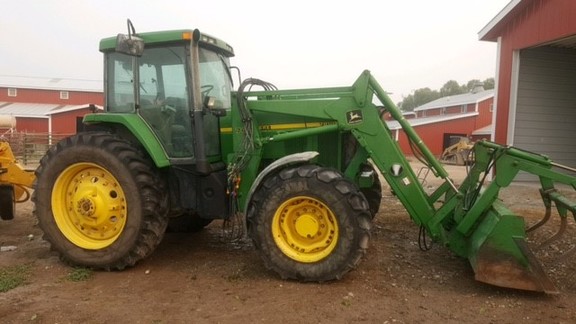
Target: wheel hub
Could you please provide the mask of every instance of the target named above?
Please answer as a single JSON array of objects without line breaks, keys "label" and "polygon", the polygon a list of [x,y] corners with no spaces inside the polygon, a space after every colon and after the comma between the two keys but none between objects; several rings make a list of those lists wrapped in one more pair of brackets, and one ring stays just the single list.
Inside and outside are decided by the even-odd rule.
[{"label": "wheel hub", "polygon": [[315,215],[305,214],[298,217],[295,222],[295,228],[297,233],[302,237],[308,238],[312,238],[317,233],[319,229],[319,225],[317,221],[313,216]]},{"label": "wheel hub", "polygon": [[305,196],[299,196],[287,200],[279,207],[274,215],[272,229],[274,239],[277,245],[284,254],[293,259],[300,262],[317,262],[328,256],[336,246],[338,234],[338,226],[335,217],[329,208],[322,202],[314,198]]},{"label": "wheel hub", "polygon": [[52,193],[52,207],[55,220],[62,233],[69,241],[82,248],[95,250],[109,246],[120,236],[126,224],[127,216],[127,208],[125,195],[118,181],[109,171],[93,163],[78,163],[70,166],[61,173],[55,183]]},{"label": "wheel hub", "polygon": [[77,209],[76,209],[78,213],[79,214],[83,216],[89,217],[94,215],[95,209],[94,203],[91,200],[87,198],[81,198],[77,203]]}]

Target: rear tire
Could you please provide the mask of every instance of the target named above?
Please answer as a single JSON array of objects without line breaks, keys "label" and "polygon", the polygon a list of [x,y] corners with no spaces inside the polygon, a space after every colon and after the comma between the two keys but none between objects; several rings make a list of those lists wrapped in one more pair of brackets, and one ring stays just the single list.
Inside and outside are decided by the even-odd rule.
[{"label": "rear tire", "polygon": [[37,180],[33,196],[35,207],[34,212],[44,233],[44,238],[65,262],[75,265],[111,270],[116,269],[120,270],[133,265],[153,252],[163,237],[167,224],[168,199],[164,183],[150,161],[136,148],[128,142],[107,133],[95,132],[79,134],[65,139],[50,149],[42,159],[36,173]]},{"label": "rear tire", "polygon": [[369,206],[364,196],[354,184],[343,177],[338,171],[313,165],[305,165],[298,167],[288,168],[269,176],[255,193],[248,214],[249,233],[266,266],[275,271],[284,279],[296,279],[302,281],[323,281],[339,279],[346,273],[358,265],[369,244],[370,218]]}]

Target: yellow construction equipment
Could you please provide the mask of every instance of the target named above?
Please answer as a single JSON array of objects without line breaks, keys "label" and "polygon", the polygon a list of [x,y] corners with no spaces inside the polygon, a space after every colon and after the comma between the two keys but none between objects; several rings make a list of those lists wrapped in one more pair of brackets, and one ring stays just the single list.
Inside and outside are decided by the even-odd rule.
[{"label": "yellow construction equipment", "polygon": [[470,165],[474,160],[471,154],[474,144],[469,138],[465,137],[461,137],[459,142],[448,147],[444,150],[441,156],[440,161],[446,164],[463,165]]},{"label": "yellow construction equipment", "polygon": [[[24,202],[30,199],[30,190],[35,180],[34,170],[26,170],[23,166],[18,163],[8,142],[5,138],[0,137],[0,218],[4,220],[10,220],[14,218],[15,204]],[[0,128],[13,128],[15,123],[13,118],[2,118],[0,121]]]}]

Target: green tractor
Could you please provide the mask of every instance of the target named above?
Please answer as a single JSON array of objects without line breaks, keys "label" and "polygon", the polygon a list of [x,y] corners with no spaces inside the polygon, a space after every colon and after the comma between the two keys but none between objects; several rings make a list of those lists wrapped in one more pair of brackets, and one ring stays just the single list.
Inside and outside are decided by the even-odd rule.
[{"label": "green tractor", "polygon": [[[137,33],[128,20],[128,33],[100,41],[105,69],[105,112],[85,116],[83,131],[58,143],[47,152],[36,172],[37,180],[33,197],[35,212],[46,239],[65,261],[71,264],[111,270],[128,268],[150,255],[161,241],[167,227],[182,231],[200,230],[212,221],[244,215],[247,232],[267,266],[284,278],[305,281],[324,281],[338,279],[359,264],[369,245],[371,222],[381,203],[380,173],[415,221],[434,240],[440,242],[459,255],[469,259],[478,280],[505,287],[551,292],[556,291],[526,246],[524,220],[505,209],[497,199],[499,189],[509,184],[519,170],[525,170],[540,176],[547,201],[554,201],[563,217],[573,208],[554,191],[554,181],[575,185],[575,178],[551,170],[553,163],[543,156],[487,142],[477,143],[475,151],[476,161],[467,179],[458,188],[368,71],[363,72],[352,86],[319,89],[277,90],[272,84],[256,79],[245,80],[234,90],[229,59],[234,55],[232,47],[218,39],[195,30],[183,30]],[[419,155],[444,184],[431,194],[426,192],[381,117],[387,111],[401,124]],[[486,176],[498,167],[498,177],[484,190]]]}]

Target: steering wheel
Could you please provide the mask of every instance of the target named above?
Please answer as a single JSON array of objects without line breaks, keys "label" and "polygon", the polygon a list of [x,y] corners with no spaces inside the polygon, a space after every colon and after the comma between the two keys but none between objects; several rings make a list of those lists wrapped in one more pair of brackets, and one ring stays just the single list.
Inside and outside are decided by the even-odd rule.
[{"label": "steering wheel", "polygon": [[212,85],[205,85],[201,86],[201,93],[203,97],[207,96],[213,89],[215,87]]}]

